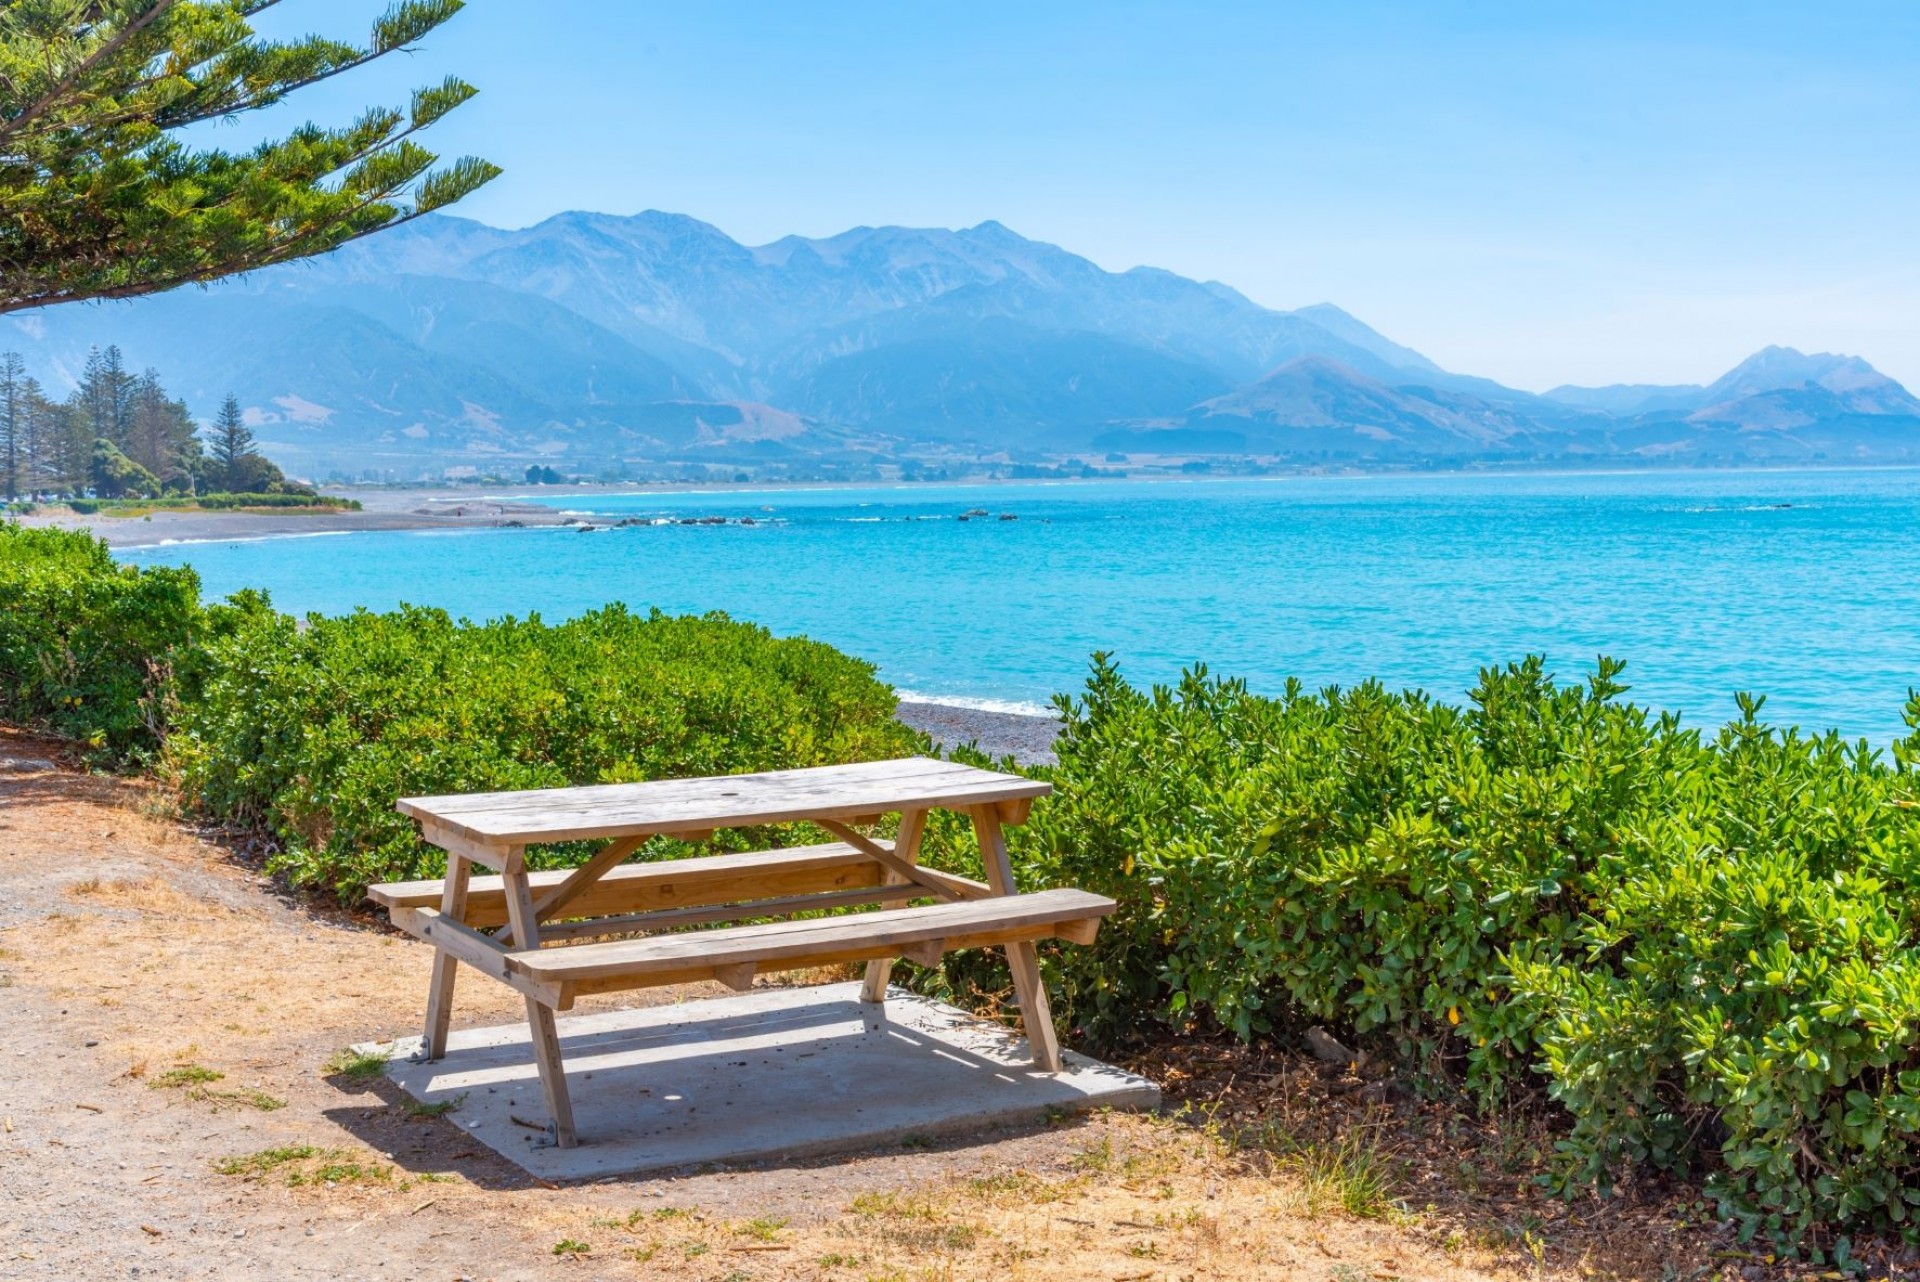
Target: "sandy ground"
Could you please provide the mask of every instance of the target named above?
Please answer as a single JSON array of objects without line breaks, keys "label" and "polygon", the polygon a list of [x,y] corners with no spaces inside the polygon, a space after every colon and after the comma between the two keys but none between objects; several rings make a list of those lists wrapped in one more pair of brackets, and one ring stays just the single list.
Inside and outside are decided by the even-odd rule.
[{"label": "sandy ground", "polygon": [[[1489,1158],[1484,1193],[1465,1213],[1435,1207],[1473,1153],[1417,1140],[1390,1153],[1373,1138],[1388,1123],[1309,1062],[1228,1054],[1204,1068],[1141,1064],[1201,1111],[1178,1118],[1107,1117],[803,1163],[546,1187],[468,1140],[449,1119],[413,1115],[385,1079],[357,1080],[329,1065],[345,1045],[413,1030],[425,991],[429,950],[373,922],[284,897],[240,856],[179,826],[151,784],[92,776],[55,764],[58,746],[0,729],[0,1261],[4,1278],[660,1278],[698,1280],[1197,1282],[1201,1279],[1437,1279],[1717,1276],[1706,1252],[1722,1238],[1669,1245],[1643,1221],[1554,1204]],[[466,973],[456,1017],[465,1025],[507,1022],[519,999]],[[1555,1235],[1585,1217],[1619,1224],[1611,1239]],[[1233,1132],[1300,1137],[1261,1151],[1224,1138]]]}]

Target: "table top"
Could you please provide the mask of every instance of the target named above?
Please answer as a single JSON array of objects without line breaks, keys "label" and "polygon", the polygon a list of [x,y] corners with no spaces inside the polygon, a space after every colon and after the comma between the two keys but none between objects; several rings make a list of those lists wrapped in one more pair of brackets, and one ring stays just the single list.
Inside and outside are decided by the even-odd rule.
[{"label": "table top", "polygon": [[520,791],[403,798],[396,803],[401,813],[440,825],[468,839],[490,845],[511,845],[737,827],[812,819],[836,819],[922,808],[955,809],[1042,797],[1051,791],[1048,783],[924,757],[726,776]]}]

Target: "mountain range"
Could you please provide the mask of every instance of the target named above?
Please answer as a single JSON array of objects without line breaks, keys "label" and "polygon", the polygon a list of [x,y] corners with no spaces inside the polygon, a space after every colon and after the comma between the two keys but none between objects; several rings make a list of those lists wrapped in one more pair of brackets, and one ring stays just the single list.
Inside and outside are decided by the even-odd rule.
[{"label": "mountain range", "polygon": [[237,392],[264,448],[286,467],[314,476],[516,473],[531,461],[590,476],[718,467],[794,476],[959,461],[1191,464],[1196,460],[1329,467],[1764,461],[1920,461],[1920,401],[1860,358],[1768,347],[1708,385],[1560,387],[1539,396],[1443,368],[1329,303],[1279,312],[1224,286],[1145,267],[1118,273],[992,222],[961,230],[878,227],[749,247],[688,216],[650,211],[629,217],[574,212],[516,231],[436,214],[306,262],[126,303],[52,308],[5,318],[0,338],[54,388],[71,383],[90,346],[118,343],[133,366],[153,366],[200,414]]}]

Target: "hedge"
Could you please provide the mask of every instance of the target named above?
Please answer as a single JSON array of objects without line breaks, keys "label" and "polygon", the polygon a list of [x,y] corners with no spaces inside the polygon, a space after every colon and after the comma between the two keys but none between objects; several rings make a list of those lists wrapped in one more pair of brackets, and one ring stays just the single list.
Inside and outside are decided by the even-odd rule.
[{"label": "hedge", "polygon": [[[1564,1109],[1560,1181],[1567,1190],[1602,1185],[1635,1164],[1699,1175],[1748,1234],[1815,1248],[1867,1228],[1920,1238],[1920,827],[1911,738],[1883,756],[1833,734],[1810,737],[1764,725],[1761,700],[1742,697],[1740,718],[1709,736],[1626,703],[1621,665],[1605,659],[1583,686],[1556,685],[1537,658],[1484,673],[1463,709],[1371,683],[1309,694],[1296,683],[1272,699],[1196,670],[1172,688],[1136,689],[1101,657],[1082,696],[1063,700],[1054,793],[1011,838],[1023,881],[1085,886],[1122,904],[1091,948],[1054,948],[1045,963],[1062,1011],[1095,1046],[1210,1024],[1244,1038],[1293,1036],[1320,1022],[1368,1045],[1425,1088],[1463,1088],[1484,1102],[1541,1093]],[[955,990],[998,983],[983,959],[957,956],[942,979]]]},{"label": "hedge", "polygon": [[168,495],[145,498],[75,498],[64,501],[66,506],[81,515],[147,512],[151,510],[226,510],[258,508],[305,509],[360,511],[362,504],[357,500],[307,493],[212,493],[201,495]]},{"label": "hedge", "polygon": [[[639,616],[613,605],[554,627],[533,618],[472,625],[427,608],[296,620],[261,609],[209,645],[209,674],[199,697],[181,708],[167,754],[188,796],[205,812],[274,831],[283,845],[272,866],[300,885],[321,886],[350,901],[369,882],[437,875],[444,859],[392,805],[398,796],[542,787],[730,773],[904,755],[921,746],[918,737],[893,719],[895,698],[867,664],[805,639],[783,639],[717,614],[701,617]],[[583,851],[570,847],[530,851],[536,865],[576,861]],[[778,835],[735,833],[735,841]]]},{"label": "hedge", "polygon": [[116,564],[104,543],[70,532],[0,523],[0,720],[41,727],[84,742],[107,757],[120,761],[150,755],[162,739],[177,665],[191,662],[196,633],[203,623],[197,575],[189,568],[138,570]]}]

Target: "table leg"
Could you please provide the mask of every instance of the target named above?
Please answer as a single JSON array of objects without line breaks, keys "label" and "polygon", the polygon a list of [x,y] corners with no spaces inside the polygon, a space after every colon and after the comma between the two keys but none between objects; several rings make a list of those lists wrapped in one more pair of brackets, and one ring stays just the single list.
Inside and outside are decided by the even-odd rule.
[{"label": "table leg", "polygon": [[[460,962],[451,954],[437,949],[433,964],[422,1049],[423,1058],[429,1062],[444,1057],[449,1032],[455,984]],[[465,918],[470,876],[470,861],[463,855],[449,852],[441,906],[441,915],[450,921],[459,922]]]},{"label": "table leg", "polygon": [[[1059,1072],[1063,1066],[1049,1005],[1033,943],[1013,943],[1005,948],[1023,1021],[1036,1066],[1046,1072]],[[990,805],[970,809],[987,880],[997,895],[1016,894],[1009,856],[998,814]]]},{"label": "table leg", "polygon": [[[908,863],[917,863],[919,846],[924,832],[927,815],[925,810],[910,810],[902,812],[893,852]],[[869,1003],[880,1003],[884,1001],[894,962],[893,958],[880,958],[867,962],[861,996],[862,1000]],[[882,884],[891,885],[900,884],[907,879],[888,869]]]},{"label": "table leg", "polygon": [[[555,1128],[555,1141],[560,1148],[572,1148],[578,1144],[553,1009],[530,995],[525,1000],[533,1048],[547,1107]],[[518,951],[539,948],[538,926],[523,859],[517,850],[507,860],[503,875],[507,912]]]}]

